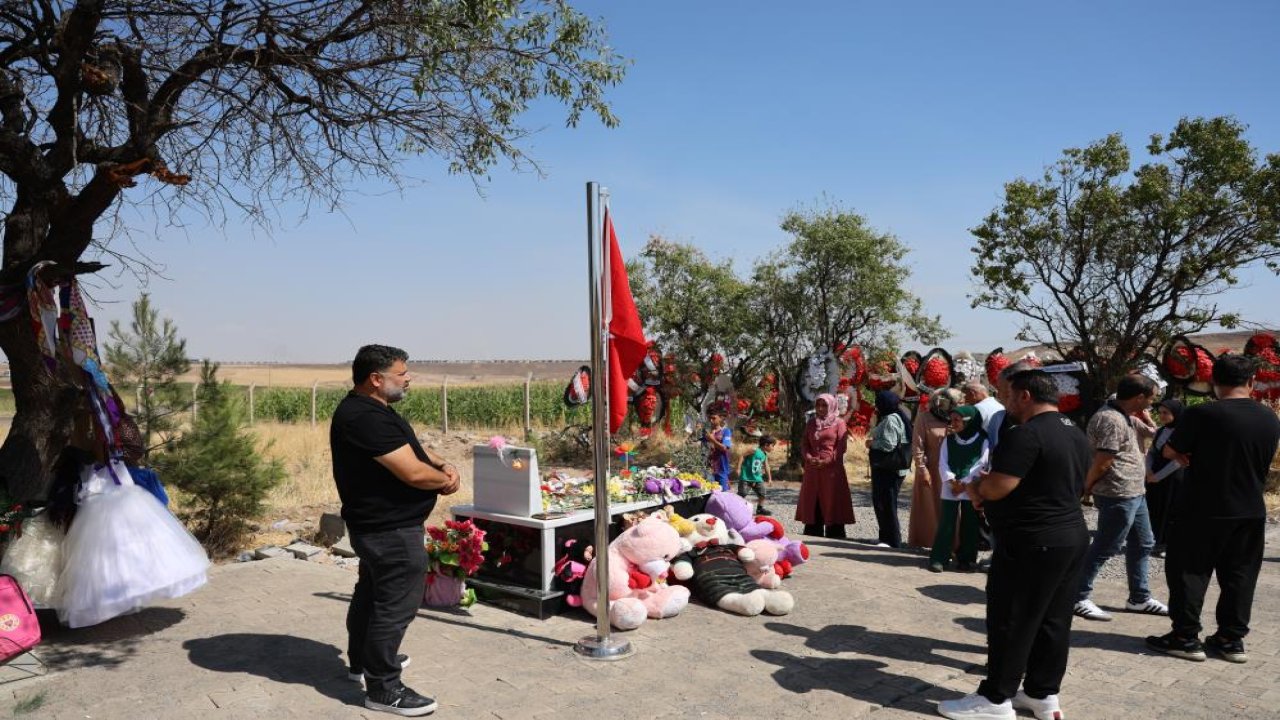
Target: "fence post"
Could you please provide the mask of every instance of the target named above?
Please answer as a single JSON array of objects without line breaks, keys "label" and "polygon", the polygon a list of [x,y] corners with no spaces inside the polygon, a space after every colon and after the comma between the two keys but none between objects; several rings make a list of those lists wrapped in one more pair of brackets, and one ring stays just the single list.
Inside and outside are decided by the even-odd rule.
[{"label": "fence post", "polygon": [[448,377],[446,374],[443,379],[441,401],[442,423],[442,433],[446,435],[449,431],[448,424]]},{"label": "fence post", "polygon": [[249,425],[251,426],[255,424],[255,384],[251,383],[248,390],[248,395]]},{"label": "fence post", "polygon": [[198,420],[198,384],[192,384],[192,420],[193,424]]},{"label": "fence post", "polygon": [[316,425],[316,403],[318,380],[315,380],[311,389],[311,426],[313,429]]},{"label": "fence post", "polygon": [[532,436],[530,407],[531,403],[531,386],[532,372],[528,372],[526,378],[524,389],[524,434],[526,443]]}]

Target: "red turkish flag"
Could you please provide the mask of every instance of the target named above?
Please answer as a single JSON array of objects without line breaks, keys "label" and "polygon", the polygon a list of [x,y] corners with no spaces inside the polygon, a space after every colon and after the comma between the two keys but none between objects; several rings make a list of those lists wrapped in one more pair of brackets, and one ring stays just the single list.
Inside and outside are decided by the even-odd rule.
[{"label": "red turkish flag", "polygon": [[641,365],[647,353],[647,345],[643,332],[643,327],[630,288],[624,262],[610,215],[606,209],[604,221],[604,229],[609,247],[609,283],[611,316],[608,327],[609,379],[609,424],[611,433],[617,433],[627,412],[628,387],[627,382]]}]

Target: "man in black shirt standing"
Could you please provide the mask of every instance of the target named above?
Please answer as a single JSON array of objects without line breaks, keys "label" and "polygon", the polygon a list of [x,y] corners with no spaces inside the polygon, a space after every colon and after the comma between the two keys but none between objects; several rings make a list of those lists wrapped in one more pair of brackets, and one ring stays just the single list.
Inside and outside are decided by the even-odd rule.
[{"label": "man in black shirt standing", "polygon": [[970,498],[984,509],[996,539],[987,588],[987,616],[988,650],[987,677],[971,696],[939,703],[938,713],[954,720],[1014,720],[1017,708],[1031,711],[1039,720],[1056,720],[1063,716],[1057,694],[1066,669],[1076,587],[1088,544],[1087,531],[1079,501],[1092,455],[1086,435],[1057,409],[1057,388],[1050,375],[1038,369],[1013,373],[1005,399],[1006,410],[1019,423],[1005,431],[992,459],[992,469],[969,486]]},{"label": "man in black shirt standing", "polygon": [[404,635],[422,600],[428,560],[424,542],[424,524],[439,494],[450,495],[459,489],[458,469],[422,448],[411,426],[390,406],[403,398],[411,382],[405,350],[379,345],[362,346],[352,364],[354,389],[340,402],[331,420],[330,437],[334,475],[353,549],[360,560],[358,578],[346,618],[352,678],[366,680],[366,708],[406,716],[424,716],[436,710],[436,701],[408,689],[399,677],[409,657],[397,654]]},{"label": "man in black shirt standing", "polygon": [[[1263,555],[1266,511],[1263,497],[1266,474],[1280,442],[1280,421],[1274,412],[1251,398],[1256,365],[1251,357],[1227,354],[1215,361],[1211,376],[1217,400],[1186,409],[1164,448],[1163,455],[1188,467],[1169,522],[1166,575],[1170,593],[1169,608],[1172,631],[1167,635],[1147,637],[1147,645],[1160,652],[1195,661],[1204,661],[1206,649],[1231,662],[1247,662],[1243,639],[1249,630],[1252,603]],[[1217,632],[1200,643],[1200,615],[1210,576],[1216,573],[1221,591],[1216,610]]]}]

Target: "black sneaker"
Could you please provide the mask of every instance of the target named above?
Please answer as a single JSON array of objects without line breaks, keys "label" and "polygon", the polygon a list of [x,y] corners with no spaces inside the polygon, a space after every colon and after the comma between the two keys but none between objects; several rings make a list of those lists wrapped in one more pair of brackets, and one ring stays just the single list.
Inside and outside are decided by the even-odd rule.
[{"label": "black sneaker", "polygon": [[1173,633],[1160,636],[1147,636],[1146,645],[1152,649],[1176,657],[1198,662],[1203,662],[1206,658],[1204,647],[1198,639],[1194,638],[1189,639],[1180,637]]},{"label": "black sneaker", "polygon": [[[351,665],[348,669],[348,678],[353,682],[361,682],[363,679],[363,669]],[[412,661],[407,654],[398,654],[396,659],[402,669],[408,667]]]},{"label": "black sneaker", "polygon": [[1248,659],[1242,640],[1228,640],[1215,634],[1205,638],[1204,647],[1208,652],[1232,663],[1246,663]]},{"label": "black sneaker", "polygon": [[421,695],[402,685],[396,689],[379,693],[367,693],[365,701],[365,707],[372,710],[410,717],[424,716],[433,713],[437,707],[437,703],[433,699]]},{"label": "black sneaker", "polygon": [[769,510],[761,506],[756,507],[756,514],[764,516],[771,516],[774,514]]}]

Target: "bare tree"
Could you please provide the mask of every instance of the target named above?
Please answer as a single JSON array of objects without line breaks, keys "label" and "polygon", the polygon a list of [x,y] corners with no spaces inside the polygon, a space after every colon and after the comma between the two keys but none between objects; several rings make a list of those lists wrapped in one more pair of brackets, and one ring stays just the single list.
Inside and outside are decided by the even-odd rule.
[{"label": "bare tree", "polygon": [[[148,204],[163,214],[193,209],[221,221],[230,210],[260,219],[278,200],[298,198],[336,205],[347,182],[370,175],[396,179],[396,160],[407,151],[437,154],[456,172],[481,174],[501,160],[526,165],[518,144],[527,131],[518,120],[531,101],[546,95],[565,104],[570,126],[588,112],[610,127],[617,123],[602,93],[622,78],[624,64],[605,43],[602,27],[559,0],[323,0],[311,1],[139,0],[2,0],[0,12],[0,200],[5,206],[1,292],[20,293],[28,272],[38,261],[56,261],[55,273],[91,273],[116,252],[108,244],[122,225],[117,213],[128,205]],[[0,345],[10,362],[18,415],[0,452],[0,472],[13,495],[24,500],[45,494],[51,467],[68,439],[81,381],[69,368],[52,375],[42,367],[31,324],[21,314],[0,325]],[[135,188],[141,176],[151,176],[151,188]]]}]

